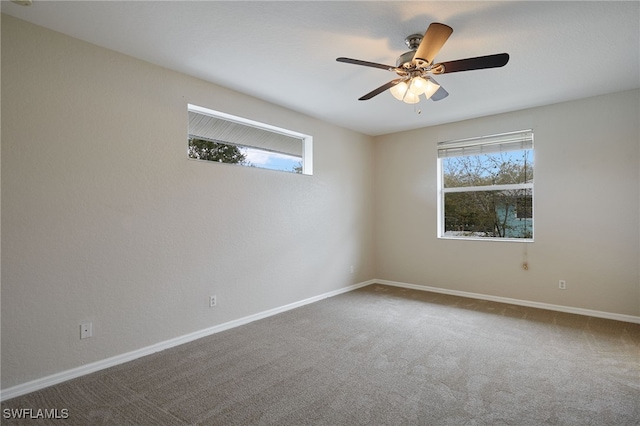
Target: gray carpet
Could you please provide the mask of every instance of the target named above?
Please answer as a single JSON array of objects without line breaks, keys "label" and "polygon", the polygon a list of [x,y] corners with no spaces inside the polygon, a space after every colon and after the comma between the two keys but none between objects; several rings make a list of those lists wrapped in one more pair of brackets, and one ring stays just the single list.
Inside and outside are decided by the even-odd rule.
[{"label": "gray carpet", "polygon": [[[180,425],[185,424],[232,425],[640,425],[640,325],[379,285],[373,285],[211,336],[96,373],[4,402],[1,408],[68,408],[68,419],[30,422],[40,424]],[[3,420],[3,424],[24,424],[28,422]]]}]

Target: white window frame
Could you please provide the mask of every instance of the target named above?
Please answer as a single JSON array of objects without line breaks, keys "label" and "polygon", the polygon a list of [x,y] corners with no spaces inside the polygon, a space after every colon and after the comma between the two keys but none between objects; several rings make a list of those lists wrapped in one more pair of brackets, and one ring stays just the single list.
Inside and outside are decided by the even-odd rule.
[{"label": "white window frame", "polygon": [[[294,138],[300,139],[302,144],[302,175],[313,175],[313,137],[302,133],[286,129],[237,116],[203,107],[191,104],[187,104],[187,110],[197,113],[210,116],[219,119],[258,129],[283,135]],[[203,160],[194,160],[198,162]],[[251,148],[260,149],[255,147]]]},{"label": "white window frame", "polygon": [[[530,144],[530,148],[515,148],[502,150],[498,149],[490,152],[504,152],[531,149],[534,157],[535,166],[535,154],[532,129],[518,131],[480,137],[438,142],[437,147],[438,151],[437,160],[437,186],[438,190],[437,199],[437,237],[441,239],[462,240],[493,241],[518,242],[533,242],[535,213],[534,192],[534,182],[518,184],[508,184],[484,186],[475,186],[444,188],[443,161],[447,156],[441,154],[441,150],[454,149],[463,150],[467,148],[473,152],[464,156],[482,153],[482,146],[496,146],[522,143],[524,147]],[[448,193],[482,191],[521,190],[530,188],[532,196],[532,215],[531,222],[532,238],[481,237],[473,236],[459,236],[445,235],[444,204],[444,196]]]}]

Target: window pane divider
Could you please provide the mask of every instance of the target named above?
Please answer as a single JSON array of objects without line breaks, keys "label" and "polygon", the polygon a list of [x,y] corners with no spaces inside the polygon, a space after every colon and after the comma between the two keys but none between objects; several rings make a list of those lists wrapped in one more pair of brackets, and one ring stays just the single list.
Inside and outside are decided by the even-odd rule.
[{"label": "window pane divider", "polygon": [[499,191],[510,190],[529,189],[533,189],[533,183],[526,183],[524,184],[511,184],[489,185],[483,186],[461,187],[442,188],[442,193],[470,192],[483,191]]}]

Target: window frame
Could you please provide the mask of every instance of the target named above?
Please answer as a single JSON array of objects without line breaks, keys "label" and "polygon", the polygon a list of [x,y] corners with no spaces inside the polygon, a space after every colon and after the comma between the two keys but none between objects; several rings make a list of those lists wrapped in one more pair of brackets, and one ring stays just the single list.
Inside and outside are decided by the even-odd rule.
[{"label": "window frame", "polygon": [[[535,165],[535,157],[534,134],[533,129],[527,129],[518,131],[464,139],[439,142],[437,144],[437,238],[447,240],[495,241],[512,242],[534,242],[534,230],[535,206],[534,185],[535,177],[529,182],[518,184],[505,184],[478,186],[452,187],[444,188],[444,173],[443,160],[451,156],[441,156],[439,152],[447,147],[479,147],[484,145],[499,144],[501,139],[506,140],[525,134],[530,137],[530,148],[512,149],[497,152],[515,152],[527,149],[531,150],[533,164]],[[531,238],[495,237],[463,236],[445,235],[445,205],[444,198],[447,193],[465,193],[477,191],[487,192],[492,191],[503,191],[505,190],[531,190],[531,218],[524,218],[531,221]],[[466,154],[458,157],[468,157],[474,154]],[[480,155],[486,155],[492,152],[488,152]],[[517,215],[517,211],[513,213]]]},{"label": "window frame", "polygon": [[[302,145],[302,153],[301,157],[302,169],[301,173],[291,171],[258,166],[249,164],[236,164],[241,166],[257,168],[268,170],[280,171],[289,173],[307,175],[313,175],[313,137],[309,135],[283,128],[249,119],[218,111],[192,104],[187,104],[187,113],[191,112],[212,117],[218,119],[268,132],[279,134],[300,140]],[[231,142],[218,141],[220,143],[238,146],[260,151],[265,152],[277,152],[266,148],[262,149],[256,146],[247,146]],[[187,129],[187,140],[192,136],[191,131],[188,124]],[[187,156],[188,159],[196,161],[204,161],[218,163],[215,161],[211,161],[199,159],[195,159]],[[221,163],[225,165],[231,163]]]}]

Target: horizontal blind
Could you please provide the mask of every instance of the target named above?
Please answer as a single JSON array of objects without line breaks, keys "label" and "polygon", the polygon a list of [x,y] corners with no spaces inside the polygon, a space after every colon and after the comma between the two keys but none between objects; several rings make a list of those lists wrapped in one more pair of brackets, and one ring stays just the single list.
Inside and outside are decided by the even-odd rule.
[{"label": "horizontal blind", "polygon": [[192,111],[189,111],[189,136],[222,143],[249,147],[301,157],[303,152],[303,139],[296,137],[264,129],[262,129],[245,124]]},{"label": "horizontal blind", "polygon": [[441,142],[437,143],[438,149],[438,158],[477,155],[520,150],[533,149],[533,130],[523,130],[521,131],[513,132],[473,138]]}]

